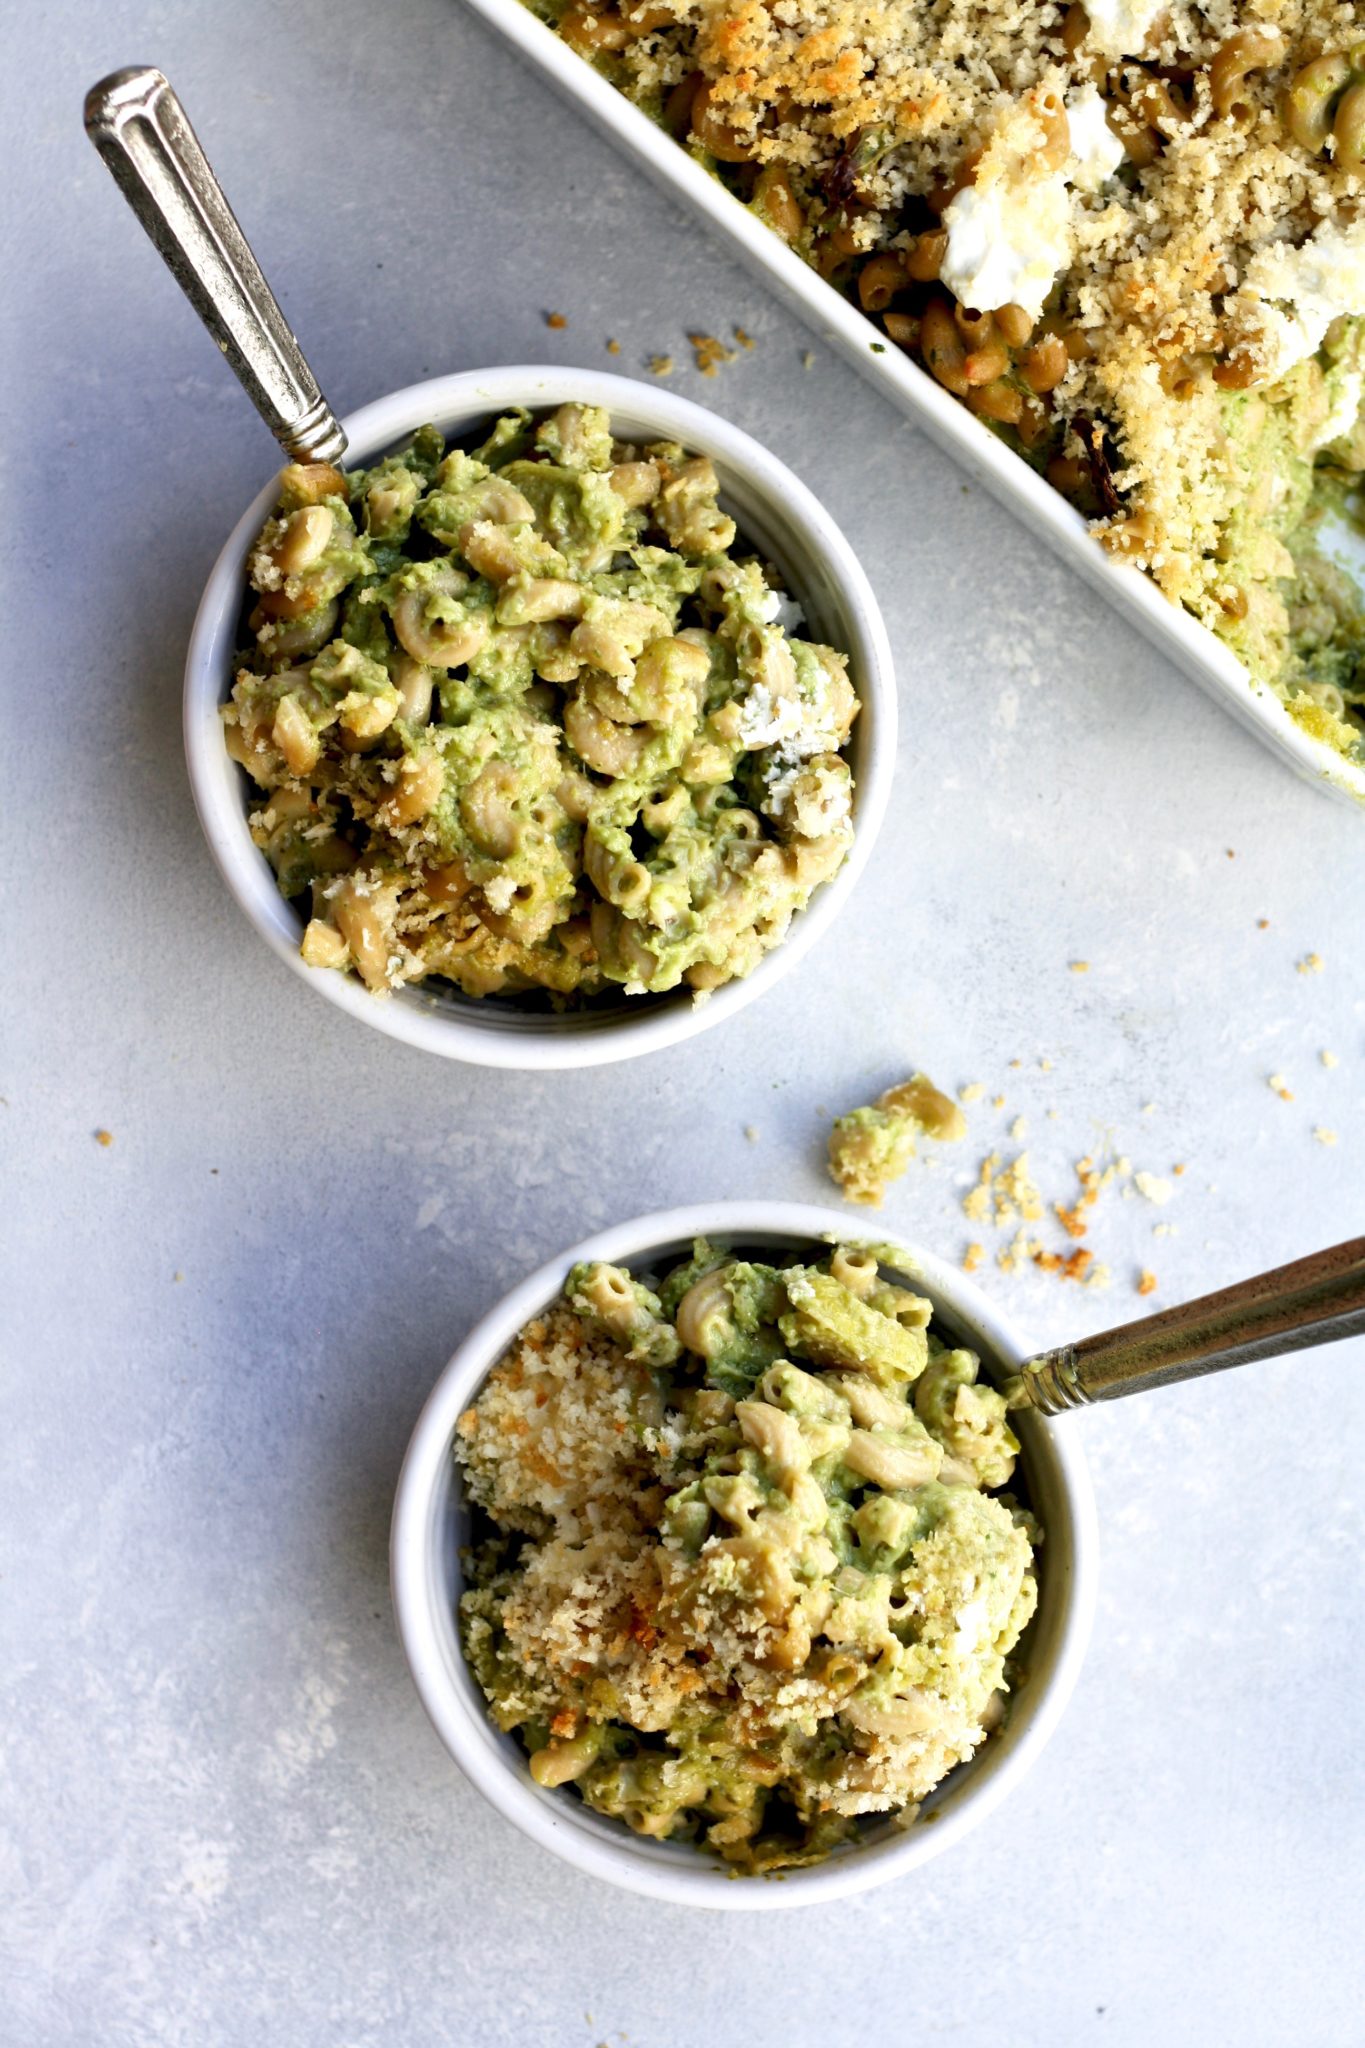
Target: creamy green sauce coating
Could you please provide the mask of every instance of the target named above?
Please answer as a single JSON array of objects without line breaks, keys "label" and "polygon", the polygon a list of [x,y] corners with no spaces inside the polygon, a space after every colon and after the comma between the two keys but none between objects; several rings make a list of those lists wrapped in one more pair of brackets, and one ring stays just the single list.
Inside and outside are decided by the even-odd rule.
[{"label": "creamy green sauce coating", "polygon": [[376,992],[439,976],[474,997],[539,989],[560,1005],[617,988],[638,996],[686,985],[701,994],[750,971],[849,852],[852,780],[844,752],[859,707],[842,652],[808,638],[775,570],[741,549],[710,462],[671,443],[624,444],[601,409],[569,404],[542,418],[507,413],[476,448],[451,448],[428,426],[402,451],[347,476],[325,464],[292,465],[250,559],[250,636],[224,716],[227,745],[260,791],[250,825],[285,894],[307,906],[302,952],[309,964],[356,972]]},{"label": "creamy green sauce coating", "polygon": [[[1218,630],[1255,676],[1273,684],[1295,721],[1310,735],[1357,761],[1365,761],[1365,598],[1359,578],[1365,556],[1365,319],[1339,321],[1317,356],[1301,362],[1273,389],[1227,395],[1224,404],[1229,466],[1246,476],[1248,487],[1229,518],[1219,550],[1239,601]],[[1342,560],[1343,541],[1353,560]]]},{"label": "creamy green sauce coating", "polygon": [[1000,1393],[979,1383],[977,1358],[937,1335],[928,1302],[886,1277],[865,1247],[840,1246],[812,1263],[765,1264],[698,1241],[692,1257],[656,1278],[601,1264],[574,1268],[561,1301],[525,1329],[460,1421],[454,1449],[477,1520],[459,1619],[465,1651],[500,1728],[518,1733],[539,1784],[572,1786],[590,1806],[651,1837],[698,1844],[747,1874],[815,1861],[858,1836],[861,1816],[895,1814],[905,1823],[951,1768],[973,1755],[1007,1709],[1014,1650],[1037,1602],[1033,1555],[1042,1531],[1007,1487],[1018,1450]]},{"label": "creamy green sauce coating", "polygon": [[829,1172],[849,1201],[875,1207],[881,1206],[887,1184],[903,1176],[916,1152],[918,1140],[925,1136],[941,1142],[955,1142],[965,1135],[966,1122],[960,1109],[922,1073],[917,1074],[885,1091],[873,1104],[862,1105],[838,1117],[832,1125],[827,1145]]}]

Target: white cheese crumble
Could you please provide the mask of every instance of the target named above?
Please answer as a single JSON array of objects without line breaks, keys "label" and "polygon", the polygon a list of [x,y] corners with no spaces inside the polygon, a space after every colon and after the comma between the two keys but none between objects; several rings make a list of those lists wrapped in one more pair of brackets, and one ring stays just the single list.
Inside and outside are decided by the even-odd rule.
[{"label": "white cheese crumble", "polygon": [[979,1596],[964,1603],[956,1615],[956,1629],[950,1644],[952,1649],[958,1657],[975,1655],[985,1642],[988,1628],[988,1618],[985,1600]]},{"label": "white cheese crumble", "polygon": [[1013,146],[1000,166],[988,168],[978,183],[966,187],[951,200],[942,216],[949,238],[942,268],[942,279],[963,306],[983,312],[1016,303],[1037,319],[1059,273],[1071,262],[1073,251],[1073,211],[1070,187],[1084,194],[1096,193],[1119,168],[1124,147],[1105,119],[1105,102],[1092,84],[1076,90],[1066,109],[1072,149],[1064,166],[1039,175],[1032,158]]},{"label": "white cheese crumble", "polygon": [[515,879],[509,874],[496,874],[488,879],[483,886],[483,894],[490,908],[497,914],[505,914],[510,907],[516,888]]},{"label": "white cheese crumble", "polygon": [[1141,1195],[1147,1200],[1157,1205],[1163,1205],[1171,1199],[1174,1191],[1171,1181],[1165,1178],[1146,1171],[1138,1171],[1134,1177],[1134,1184]]},{"label": "white cheese crumble", "polygon": [[765,624],[777,623],[784,634],[790,635],[805,622],[805,614],[800,604],[784,592],[768,587],[756,608],[758,618]]},{"label": "white cheese crumble", "polygon": [[779,753],[775,754],[765,774],[767,792],[762,805],[763,812],[776,822],[789,824],[804,838],[822,838],[843,828],[851,816],[851,783],[841,764],[811,762]]},{"label": "white cheese crumble", "polygon": [[1124,146],[1107,121],[1107,102],[1093,84],[1086,84],[1073,93],[1066,103],[1071,152],[1066,174],[1071,184],[1083,193],[1095,193],[1116,173],[1124,158]]},{"label": "white cheese crumble", "polygon": [[1314,437],[1314,452],[1351,433],[1365,406],[1365,369],[1340,370],[1329,413]]},{"label": "white cheese crumble", "polygon": [[1167,0],[1086,0],[1086,13],[1089,24],[1089,41],[1103,55],[1114,58],[1141,54],[1151,29],[1167,8]]},{"label": "white cheese crumble", "polygon": [[1365,223],[1362,219],[1343,229],[1327,220],[1298,248],[1281,243],[1258,253],[1247,266],[1242,289],[1262,302],[1263,350],[1271,380],[1281,379],[1296,363],[1318,352],[1330,325],[1340,316],[1365,314]]},{"label": "white cheese crumble", "polygon": [[828,691],[820,684],[810,697],[774,691],[769,684],[756,680],[736,706],[738,717],[737,736],[742,746],[751,750],[777,746],[794,759],[830,749],[837,744]]},{"label": "white cheese crumble", "polygon": [[765,684],[755,683],[738,705],[738,737],[743,747],[752,750],[796,741],[806,725],[808,708],[799,698],[782,696],[776,698]]},{"label": "white cheese crumble", "polygon": [[962,306],[984,313],[1012,303],[1038,318],[1056,277],[1069,261],[1071,252],[1070,203],[1063,173],[1020,179],[999,177],[984,186],[968,185],[952,199],[941,217],[949,237],[940,275]]}]

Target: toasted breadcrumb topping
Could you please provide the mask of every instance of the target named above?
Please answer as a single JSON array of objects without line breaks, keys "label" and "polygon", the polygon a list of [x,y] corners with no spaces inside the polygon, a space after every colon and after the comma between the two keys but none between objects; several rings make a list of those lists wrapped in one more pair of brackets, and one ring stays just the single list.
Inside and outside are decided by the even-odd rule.
[{"label": "toasted breadcrumb topping", "polygon": [[[1068,7],[1048,0],[671,0],[590,10],[572,0],[529,1],[818,270],[885,323],[888,340],[910,352],[1087,512],[1102,540],[1225,639],[1311,736],[1355,758],[1361,745],[1353,692],[1303,658],[1304,616],[1325,594],[1320,563],[1305,572],[1296,537],[1313,463],[1328,456],[1359,476],[1361,374],[1365,359],[1365,161],[1342,96],[1358,90],[1362,16],[1353,0],[1218,0]],[[1048,336],[1066,346],[1054,369],[1030,360],[1029,350]]]}]

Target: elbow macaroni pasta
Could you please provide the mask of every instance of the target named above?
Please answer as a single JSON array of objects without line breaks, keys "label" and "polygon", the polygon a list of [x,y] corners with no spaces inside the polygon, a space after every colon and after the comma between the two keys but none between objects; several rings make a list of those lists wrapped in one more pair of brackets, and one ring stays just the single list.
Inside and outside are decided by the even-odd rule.
[{"label": "elbow macaroni pasta", "polygon": [[1250,24],[1232,0],[1134,0],[987,8],[968,0],[908,0],[870,9],[858,0],[663,0],[644,8],[526,2],[878,327],[901,349],[1084,513],[1109,552],[1140,567],[1224,641],[1315,741],[1365,761],[1365,593],[1317,538],[1324,511],[1365,522],[1365,34],[1353,0],[1272,0]]},{"label": "elbow macaroni pasta", "polygon": [[292,465],[250,558],[250,640],[224,713],[226,744],[260,791],[250,826],[286,897],[309,902],[302,954],[309,964],[354,971],[375,993],[440,976],[471,997],[539,990],[560,1006],[620,987],[634,997],[687,985],[700,994],[749,971],[846,855],[852,842],[851,773],[843,753],[859,708],[841,652],[794,636],[799,613],[762,562],[739,553],[711,462],[665,442],[642,449],[616,440],[601,409],[570,404],[541,419],[510,412],[471,453],[422,428],[409,447],[349,476],[326,464]]},{"label": "elbow macaroni pasta", "polygon": [[644,1835],[704,1845],[745,1873],[816,1861],[856,1833],[861,1815],[913,1811],[947,1772],[984,1742],[1008,1698],[1012,1654],[1035,1606],[1036,1520],[1006,1494],[1017,1450],[1002,1395],[978,1383],[976,1358],[946,1345],[930,1326],[930,1304],[882,1278],[872,1252],[847,1245],[814,1262],[771,1267],[699,1242],[692,1257],[650,1285],[606,1264],[575,1268],[559,1303],[526,1327],[459,1422],[455,1446],[477,1522],[460,1622],[466,1654],[499,1726],[519,1733],[538,1784],[564,1787]]}]

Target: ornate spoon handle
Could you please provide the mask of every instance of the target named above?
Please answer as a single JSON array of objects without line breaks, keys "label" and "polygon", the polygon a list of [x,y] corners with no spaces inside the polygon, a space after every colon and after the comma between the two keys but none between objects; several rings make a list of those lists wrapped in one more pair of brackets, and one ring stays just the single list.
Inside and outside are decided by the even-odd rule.
[{"label": "ornate spoon handle", "polygon": [[293,459],[337,461],[345,451],[346,437],[323,395],[247,243],[177,97],[159,69],[138,66],[116,72],[92,88],[85,101],[85,128],[132,208],[274,435]]},{"label": "ornate spoon handle", "polygon": [[1012,1405],[1052,1414],[1365,1332],[1365,1238],[1357,1238],[1186,1304],[1028,1358],[1008,1387]]}]

